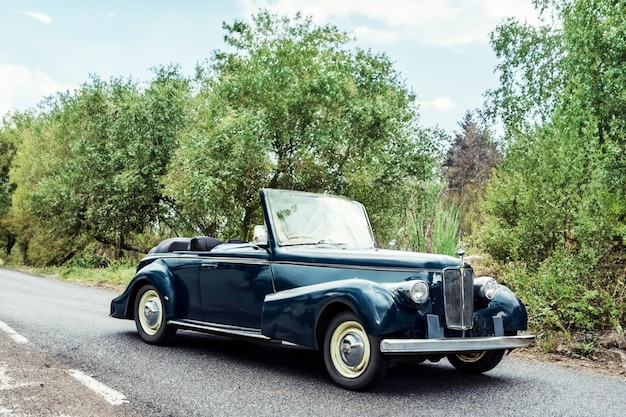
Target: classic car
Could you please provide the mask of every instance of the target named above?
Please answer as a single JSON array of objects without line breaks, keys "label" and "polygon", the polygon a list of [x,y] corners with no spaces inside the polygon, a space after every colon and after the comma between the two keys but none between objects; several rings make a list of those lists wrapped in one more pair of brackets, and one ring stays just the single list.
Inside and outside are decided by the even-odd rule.
[{"label": "classic car", "polygon": [[462,258],[378,248],[363,204],[344,197],[284,190],[263,189],[261,195],[265,225],[255,226],[253,242],[231,241],[223,242],[211,237],[171,238],[163,241],[140,261],[136,274],[124,292],[112,301],[110,316],[134,320],[140,337],[149,344],[165,344],[180,329],[322,350],[325,367],[332,380],[341,387],[356,390],[363,389],[382,377],[394,358],[410,355],[419,360],[438,361],[445,357],[460,371],[478,373],[489,371],[499,363],[506,351],[530,345],[535,337],[517,333],[527,328],[527,315],[523,305],[513,292],[490,277],[474,277],[473,270]]}]

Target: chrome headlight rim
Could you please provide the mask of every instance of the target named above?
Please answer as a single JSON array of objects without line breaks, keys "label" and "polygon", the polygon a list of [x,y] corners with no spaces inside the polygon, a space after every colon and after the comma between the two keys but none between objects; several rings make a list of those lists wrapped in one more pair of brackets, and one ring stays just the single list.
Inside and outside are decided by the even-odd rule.
[{"label": "chrome headlight rim", "polygon": [[402,301],[405,305],[415,307],[420,307],[428,301],[430,296],[430,288],[429,283],[421,279],[415,279],[396,283],[383,284],[398,295],[400,295],[399,300]]},{"label": "chrome headlight rim", "polygon": [[489,301],[493,300],[497,295],[500,289],[500,286],[494,278],[490,276],[481,276],[476,278],[475,279],[475,285],[478,286],[478,295],[483,298]]},{"label": "chrome headlight rim", "polygon": [[409,297],[415,304],[420,305],[424,303],[428,300],[430,291],[428,284],[422,280],[415,280],[410,282],[410,285],[408,293]]}]

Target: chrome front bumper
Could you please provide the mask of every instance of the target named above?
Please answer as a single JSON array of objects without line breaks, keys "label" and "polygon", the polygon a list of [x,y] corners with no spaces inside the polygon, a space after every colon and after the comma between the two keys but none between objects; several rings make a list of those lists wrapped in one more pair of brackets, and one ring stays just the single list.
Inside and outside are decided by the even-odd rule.
[{"label": "chrome front bumper", "polygon": [[383,339],[380,343],[380,349],[381,353],[391,355],[399,355],[443,353],[452,353],[489,350],[507,350],[525,347],[529,346],[535,339],[535,335],[522,335],[520,336],[499,336],[489,337],[455,338],[419,339]]}]

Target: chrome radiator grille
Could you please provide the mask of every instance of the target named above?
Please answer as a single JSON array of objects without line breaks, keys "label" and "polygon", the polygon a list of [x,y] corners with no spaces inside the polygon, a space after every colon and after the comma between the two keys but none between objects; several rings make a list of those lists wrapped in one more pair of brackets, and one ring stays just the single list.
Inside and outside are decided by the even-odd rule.
[{"label": "chrome radiator grille", "polygon": [[473,273],[471,269],[459,268],[461,269],[452,269],[444,270],[443,281],[444,303],[446,325],[449,329],[462,330],[472,329],[473,325]]}]

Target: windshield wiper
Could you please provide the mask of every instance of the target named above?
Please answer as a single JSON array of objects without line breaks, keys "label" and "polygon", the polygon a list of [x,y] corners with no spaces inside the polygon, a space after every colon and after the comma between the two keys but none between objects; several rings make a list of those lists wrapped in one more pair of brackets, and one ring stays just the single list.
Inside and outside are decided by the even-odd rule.
[{"label": "windshield wiper", "polygon": [[295,236],[289,238],[284,242],[283,246],[307,245],[317,245],[318,243],[318,238],[314,237],[304,236]]},{"label": "windshield wiper", "polygon": [[316,246],[316,245],[339,246],[356,246],[352,243],[335,242],[331,240],[324,240],[326,239],[319,240],[316,238],[304,236],[297,236],[288,239],[283,245],[284,246],[312,245]]},{"label": "windshield wiper", "polygon": [[324,240],[323,239],[317,242],[318,245],[341,246],[354,246],[354,244],[352,243],[347,243],[330,241]]}]

